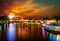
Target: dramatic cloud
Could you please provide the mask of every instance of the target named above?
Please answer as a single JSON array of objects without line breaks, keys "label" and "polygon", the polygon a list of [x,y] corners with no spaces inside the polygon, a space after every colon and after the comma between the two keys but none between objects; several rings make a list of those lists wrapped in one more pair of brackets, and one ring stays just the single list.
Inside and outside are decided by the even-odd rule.
[{"label": "dramatic cloud", "polygon": [[[15,16],[18,16],[19,17],[19,16],[22,16],[22,17],[27,18],[27,17],[37,17],[38,18],[38,17],[46,17],[47,16],[47,17],[51,17],[51,16],[56,15],[54,12],[56,12],[57,13],[57,11],[54,11],[55,6],[54,5],[49,5],[47,6],[47,5],[37,4],[37,3],[35,3],[35,0],[0,0],[1,3],[0,4],[1,4],[1,7],[0,7],[0,13],[2,13],[3,15],[8,15],[9,13],[11,13],[11,12],[15,14]],[[39,16],[37,17],[37,16]]]},{"label": "dramatic cloud", "polygon": [[[8,9],[5,10],[5,13],[9,14],[10,12],[13,12],[16,16],[21,16],[25,18],[25,17],[29,17],[30,16],[30,17],[33,17],[33,16],[39,16],[39,15],[41,16],[45,14],[42,14],[42,12],[45,12],[45,11],[52,9],[54,6],[43,6],[43,5],[38,5],[38,4],[34,3],[34,0],[25,0],[25,1],[23,1],[24,3],[22,3],[21,1],[19,2],[18,0],[17,2],[13,2],[13,5],[11,6]],[[20,3],[21,2],[21,3]]]}]

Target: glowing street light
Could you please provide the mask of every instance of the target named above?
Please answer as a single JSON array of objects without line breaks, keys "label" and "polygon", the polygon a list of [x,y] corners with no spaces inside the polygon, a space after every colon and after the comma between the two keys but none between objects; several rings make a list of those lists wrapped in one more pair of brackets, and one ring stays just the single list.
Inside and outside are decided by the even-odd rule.
[{"label": "glowing street light", "polygon": [[15,17],[14,13],[11,13],[7,16],[11,19]]}]

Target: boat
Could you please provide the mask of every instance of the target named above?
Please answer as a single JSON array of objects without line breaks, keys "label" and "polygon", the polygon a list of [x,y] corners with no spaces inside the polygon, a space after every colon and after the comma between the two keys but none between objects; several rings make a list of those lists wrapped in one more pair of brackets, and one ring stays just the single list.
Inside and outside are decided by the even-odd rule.
[{"label": "boat", "polygon": [[60,24],[56,23],[52,23],[48,24],[42,24],[43,28],[48,32],[53,33],[60,34]]}]

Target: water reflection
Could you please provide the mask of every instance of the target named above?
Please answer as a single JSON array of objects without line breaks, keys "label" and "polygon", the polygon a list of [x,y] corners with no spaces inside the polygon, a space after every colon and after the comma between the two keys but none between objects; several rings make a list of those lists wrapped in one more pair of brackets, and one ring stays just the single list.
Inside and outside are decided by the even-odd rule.
[{"label": "water reflection", "polygon": [[15,34],[16,29],[15,31],[15,25],[12,23],[10,23],[8,29],[7,36],[7,40],[10,41],[15,41],[15,37],[16,33]]},{"label": "water reflection", "polygon": [[7,29],[8,25],[9,24],[4,24],[4,29]]},{"label": "water reflection", "polygon": [[8,24],[0,24],[0,41],[19,41],[23,40],[30,41],[28,40],[33,41],[60,41],[60,35],[58,34],[53,34],[46,31],[44,29],[40,24],[30,24],[18,23],[10,23]]},{"label": "water reflection", "polygon": [[49,36],[49,41],[60,41],[60,34],[54,34],[50,33]]},{"label": "water reflection", "polygon": [[42,33],[43,41],[48,41],[48,32],[45,31],[43,27],[42,28]]},{"label": "water reflection", "polygon": [[2,28],[0,24],[0,32]]},{"label": "water reflection", "polygon": [[57,35],[57,41],[60,41],[60,35]]}]

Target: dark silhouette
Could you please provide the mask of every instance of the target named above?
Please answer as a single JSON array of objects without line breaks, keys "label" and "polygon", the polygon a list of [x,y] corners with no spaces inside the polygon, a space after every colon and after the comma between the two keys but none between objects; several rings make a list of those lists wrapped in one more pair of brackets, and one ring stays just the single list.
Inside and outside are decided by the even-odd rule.
[{"label": "dark silhouette", "polygon": [[0,16],[0,20],[8,20],[8,17],[6,16]]}]

